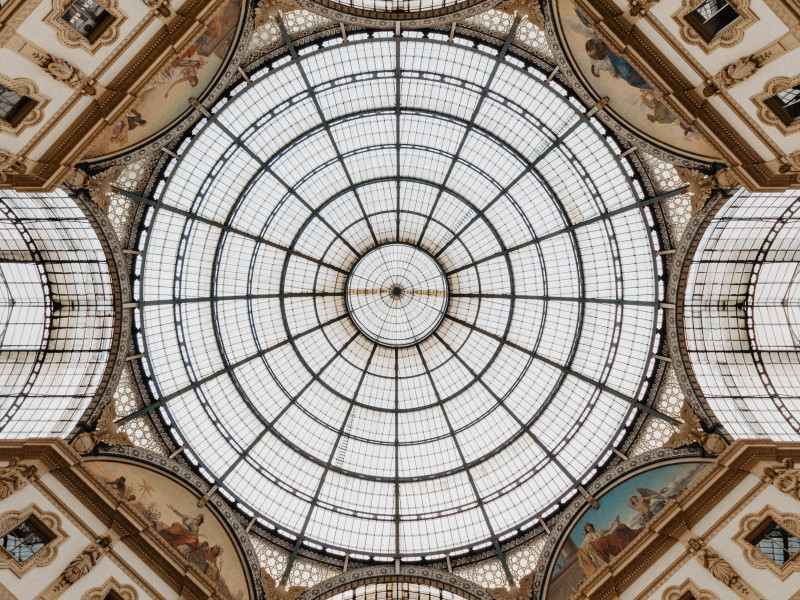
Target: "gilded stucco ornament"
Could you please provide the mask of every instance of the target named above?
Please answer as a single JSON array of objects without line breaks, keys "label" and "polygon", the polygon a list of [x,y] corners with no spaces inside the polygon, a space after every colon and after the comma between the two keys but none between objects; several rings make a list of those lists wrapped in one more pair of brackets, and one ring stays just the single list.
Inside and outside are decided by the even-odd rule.
[{"label": "gilded stucco ornament", "polygon": [[132,445],[132,442],[126,433],[118,430],[118,424],[114,422],[116,418],[116,406],[115,402],[110,402],[99,418],[97,425],[94,431],[80,434],[72,441],[71,446],[80,454],[86,454],[92,451],[98,443],[102,442],[110,446],[121,445]]},{"label": "gilded stucco ornament", "polygon": [[260,0],[255,8],[255,28],[263,26],[271,18],[277,18],[280,12],[286,12],[294,10],[299,10],[300,6],[292,0]]},{"label": "gilded stucco ornament", "polygon": [[170,0],[142,0],[145,5],[151,10],[159,16],[164,18],[168,18],[171,14],[171,4]]},{"label": "gilded stucco ornament", "polygon": [[644,16],[649,10],[651,8],[657,4],[658,0],[629,0],[629,12],[630,16],[634,18]]},{"label": "gilded stucco ornament", "polygon": [[47,72],[52,78],[65,84],[84,95],[92,96],[97,95],[96,82],[88,78],[66,60],[54,57],[48,53],[37,52],[33,52],[32,56],[39,66]]},{"label": "gilded stucco ornament", "polygon": [[694,556],[703,567],[707,569],[714,578],[720,581],[744,599],[763,600],[763,598],[748,585],[734,569],[730,563],[724,559],[712,548],[706,545],[704,541],[696,537],[691,537],[685,543],[687,551]]},{"label": "gilded stucco ornament", "polygon": [[745,56],[724,67],[708,81],[703,89],[703,96],[710,97],[730,88],[737,84],[746,80],[756,73],[763,65],[773,59],[771,48],[763,51]]},{"label": "gilded stucco ornament", "polygon": [[50,600],[58,597],[70,586],[89,573],[112,547],[113,543],[112,538],[108,535],[104,535],[88,545],[81,553],[70,562],[55,582],[46,590],[39,595],[36,600]]},{"label": "gilded stucco ornament", "polygon": [[23,174],[27,172],[27,168],[23,161],[23,158],[15,154],[0,149],[0,183],[4,183],[7,179],[7,176],[11,174]]},{"label": "gilded stucco ornament", "polygon": [[37,473],[37,467],[33,465],[21,465],[18,458],[12,457],[6,467],[0,468],[0,500],[6,499],[14,493],[24,487],[30,482],[36,479]]},{"label": "gilded stucco ornament", "polygon": [[692,215],[697,214],[705,204],[714,189],[732,189],[738,185],[738,181],[735,175],[727,169],[721,169],[710,176],[697,170],[693,169],[676,166],[675,169],[680,179],[689,185],[688,192],[692,195],[691,204],[691,211]]},{"label": "gilded stucco ornament", "polygon": [[292,586],[286,587],[279,585],[263,566],[260,571],[260,578],[264,594],[264,600],[295,600],[309,588],[306,586]]},{"label": "gilded stucco ornament", "polygon": [[520,579],[519,584],[508,590],[504,588],[489,588],[488,590],[495,600],[529,600],[531,597],[535,571],[531,571]]},{"label": "gilded stucco ornament", "polygon": [[521,16],[526,16],[530,22],[542,29],[544,28],[544,17],[538,0],[506,0],[494,8],[497,10],[510,14],[516,13]]},{"label": "gilded stucco ornament", "polygon": [[800,500],[800,469],[794,468],[794,460],[786,458],[782,462],[782,467],[773,467],[769,466],[765,467],[762,479],[771,484],[783,492],[791,496],[797,500]]},{"label": "gilded stucco ornament", "polygon": [[120,165],[108,169],[102,172],[92,176],[88,174],[80,168],[76,168],[65,178],[64,183],[73,190],[77,190],[84,189],[88,191],[91,198],[100,208],[104,214],[108,214],[111,201],[112,187],[113,183],[118,179],[125,167]]},{"label": "gilded stucco ornament", "polygon": [[727,448],[728,444],[719,434],[709,434],[702,430],[700,420],[694,413],[685,400],[681,407],[680,416],[684,423],[673,425],[675,431],[664,444],[665,447],[676,448],[696,443],[700,444],[708,454],[718,455]]}]

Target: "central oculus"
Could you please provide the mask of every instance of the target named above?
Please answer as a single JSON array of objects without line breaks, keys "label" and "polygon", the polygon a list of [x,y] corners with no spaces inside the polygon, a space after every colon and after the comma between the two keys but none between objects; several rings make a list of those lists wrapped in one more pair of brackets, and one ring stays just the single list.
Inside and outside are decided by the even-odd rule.
[{"label": "central oculus", "polygon": [[448,303],[448,285],[446,276],[438,262],[427,252],[409,244],[391,243],[376,247],[365,254],[357,261],[346,282],[346,299],[347,309],[354,324],[363,334],[376,343],[390,347],[406,347],[420,342],[430,336],[441,322],[446,312]]}]

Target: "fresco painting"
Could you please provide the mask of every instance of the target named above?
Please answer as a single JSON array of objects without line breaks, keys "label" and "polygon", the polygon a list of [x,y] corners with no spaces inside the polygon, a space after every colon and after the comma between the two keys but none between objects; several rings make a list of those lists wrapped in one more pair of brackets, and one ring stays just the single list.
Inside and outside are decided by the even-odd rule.
[{"label": "fresco painting", "polygon": [[220,10],[204,31],[181,56],[174,59],[147,87],[136,104],[115,125],[104,132],[90,149],[85,158],[95,158],[115,153],[142,142],[168,126],[187,110],[189,98],[201,96],[222,67],[234,40],[241,13],[241,0],[230,0],[226,6]]},{"label": "fresco painting", "polygon": [[571,0],[558,0],[557,7],[561,29],[573,62],[583,79],[600,97],[607,96],[611,99],[610,108],[621,118],[644,135],[677,152],[690,154],[703,158],[715,158],[716,154],[693,129],[682,124],[658,97],[653,89],[626,59],[614,53],[609,47],[590,27],[589,21],[578,11]]},{"label": "fresco painting", "polygon": [[88,468],[115,493],[130,502],[148,521],[155,531],[187,560],[207,575],[216,585],[222,596],[228,600],[243,600],[248,597],[245,569],[235,545],[224,525],[209,508],[197,509],[198,497],[177,482],[151,469],[126,462],[105,460],[87,461]]},{"label": "fresco painting", "polygon": [[598,499],[599,509],[590,509],[575,523],[563,543],[548,581],[546,600],[565,600],[571,597],[579,585],[601,566],[610,562],[632,542],[652,518],[661,511],[668,502],[681,494],[708,466],[710,462],[685,462],[656,468],[634,476],[618,484]]}]

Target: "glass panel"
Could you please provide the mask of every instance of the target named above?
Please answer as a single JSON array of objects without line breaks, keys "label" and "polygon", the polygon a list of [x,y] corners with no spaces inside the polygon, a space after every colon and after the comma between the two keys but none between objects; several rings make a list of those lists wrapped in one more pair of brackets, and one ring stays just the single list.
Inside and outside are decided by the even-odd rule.
[{"label": "glass panel", "polygon": [[66,22],[70,27],[88,39],[92,40],[96,37],[111,18],[111,15],[106,11],[104,7],[94,0],[76,0],[67,10],[62,17],[62,20]]},{"label": "glass panel", "polygon": [[2,537],[2,547],[8,551],[18,562],[24,562],[45,546],[51,539],[29,519],[23,522]]},{"label": "glass panel", "polygon": [[769,558],[778,565],[782,565],[789,561],[800,549],[800,539],[799,539],[776,523],[772,522],[763,532],[753,539],[751,543],[765,554]]},{"label": "glass panel", "polygon": [[474,49],[419,38],[359,40],[306,53],[282,67],[257,73],[199,129],[170,169],[140,242],[145,258],[138,265],[136,294],[142,303],[142,348],[157,397],[168,399],[162,410],[191,454],[238,501],[285,532],[325,547],[390,557],[466,549],[508,532],[555,506],[597,467],[630,418],[632,400],[646,393],[658,315],[653,232],[630,179],[602,131],[541,77]]},{"label": "glass panel", "polygon": [[30,101],[30,99],[23,95],[0,84],[0,118],[8,122],[13,123],[16,118]]}]

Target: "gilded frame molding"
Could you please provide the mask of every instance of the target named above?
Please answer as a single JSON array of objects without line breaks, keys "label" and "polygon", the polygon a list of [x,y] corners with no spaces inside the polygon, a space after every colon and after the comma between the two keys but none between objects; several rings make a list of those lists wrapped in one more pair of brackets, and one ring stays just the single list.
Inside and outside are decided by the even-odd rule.
[{"label": "gilded frame molding", "polygon": [[717,595],[710,591],[702,589],[691,579],[687,579],[684,583],[679,586],[671,586],[665,590],[662,596],[662,600],[686,600],[686,598],[694,598],[697,600],[720,600]]},{"label": "gilded frame molding", "polygon": [[52,10],[44,17],[44,22],[51,26],[56,32],[58,41],[65,46],[72,48],[81,48],[93,55],[100,47],[113,44],[118,39],[120,32],[120,26],[128,17],[119,9],[118,0],[96,0],[109,14],[111,20],[96,39],[92,41],[72,28],[61,18],[76,0],[52,0]]},{"label": "gilded frame molding", "polygon": [[740,527],[733,540],[743,551],[743,555],[748,564],[757,569],[770,571],[782,581],[794,572],[800,572],[800,552],[796,553],[783,565],[779,565],[769,558],[758,548],[752,544],[749,540],[762,529],[768,521],[772,521],[794,535],[800,538],[800,515],[792,513],[783,513],[768,504],[758,513],[752,513],[744,516],[740,522]]},{"label": "gilded frame molding", "polygon": [[132,586],[121,584],[111,576],[102,586],[89,589],[81,598],[81,600],[105,600],[109,595],[116,600],[138,600],[138,595],[136,591]]},{"label": "gilded frame molding", "polygon": [[720,47],[729,47],[737,45],[742,40],[746,29],[759,20],[750,8],[750,0],[732,0],[727,3],[739,14],[740,18],[715,35],[710,41],[706,42],[694,26],[687,20],[687,16],[696,9],[705,0],[682,0],[681,7],[672,16],[679,26],[681,37],[687,44],[698,46],[707,54]]},{"label": "gilded frame molding", "polygon": [[764,86],[763,90],[750,99],[757,107],[759,119],[766,124],[777,127],[783,135],[789,135],[800,131],[800,119],[795,120],[794,122],[788,125],[766,104],[766,101],[781,92],[800,84],[800,73],[792,77],[788,77],[780,76],[769,79]]},{"label": "gilded frame molding", "polygon": [[31,516],[51,538],[50,542],[28,559],[20,563],[4,548],[0,547],[0,568],[7,568],[19,578],[26,574],[31,569],[48,565],[57,557],[58,548],[68,537],[66,533],[61,526],[61,517],[55,513],[44,511],[34,503],[18,511],[14,510],[5,512],[0,515],[0,532],[4,535]]},{"label": "gilded frame molding", "polygon": [[0,84],[9,89],[29,98],[33,104],[17,124],[13,125],[4,119],[0,119],[0,133],[6,133],[17,137],[25,129],[41,122],[44,116],[44,107],[51,99],[39,93],[38,87],[31,79],[21,78],[12,79],[0,74]]}]

